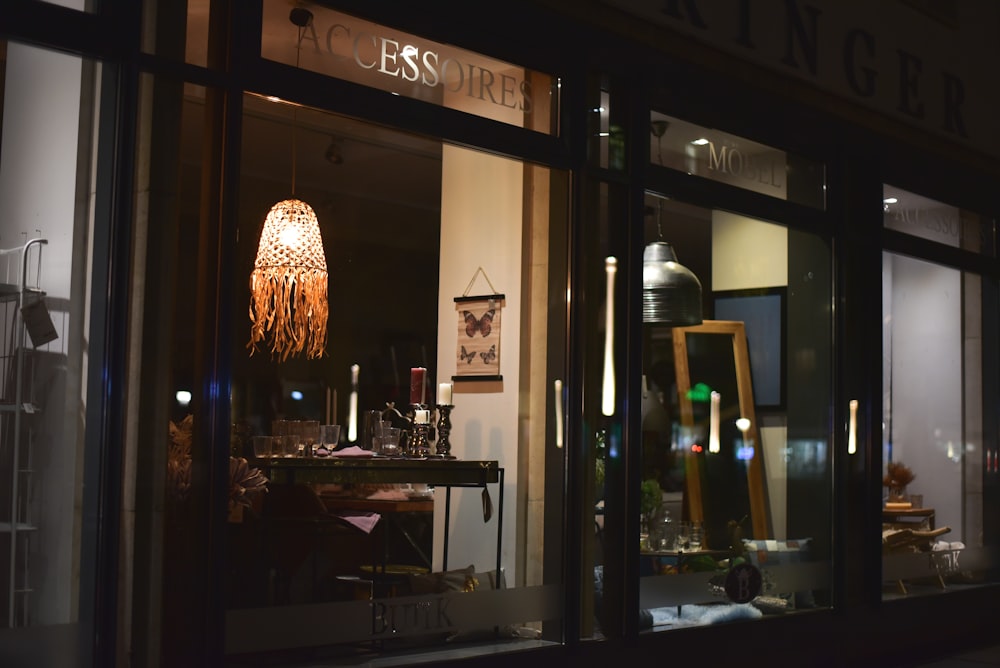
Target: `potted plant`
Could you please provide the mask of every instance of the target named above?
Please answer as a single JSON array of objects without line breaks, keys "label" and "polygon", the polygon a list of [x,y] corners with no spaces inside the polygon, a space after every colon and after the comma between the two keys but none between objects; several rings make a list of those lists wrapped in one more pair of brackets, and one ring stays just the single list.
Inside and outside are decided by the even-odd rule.
[{"label": "potted plant", "polygon": [[644,545],[649,542],[649,538],[654,534],[658,519],[661,513],[663,502],[662,490],[657,480],[653,479],[646,479],[641,483],[640,498],[640,507]]},{"label": "potted plant", "polygon": [[901,504],[908,503],[906,496],[906,490],[908,485],[915,479],[915,475],[910,468],[906,466],[901,462],[889,462],[887,465],[887,470],[883,480],[883,486],[888,487],[888,503]]}]

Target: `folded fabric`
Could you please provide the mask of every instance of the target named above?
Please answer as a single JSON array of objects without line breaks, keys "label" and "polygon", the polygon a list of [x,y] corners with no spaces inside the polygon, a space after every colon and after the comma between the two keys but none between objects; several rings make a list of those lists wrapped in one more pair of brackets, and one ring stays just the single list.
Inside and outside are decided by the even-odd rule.
[{"label": "folded fabric", "polygon": [[366,533],[370,533],[378,523],[381,517],[378,513],[363,511],[342,510],[336,512],[335,515]]},{"label": "folded fabric", "polygon": [[330,456],[335,457],[369,457],[373,456],[372,451],[361,448],[357,446],[351,446],[340,450],[336,450],[331,453]]},{"label": "folded fabric", "polygon": [[367,496],[366,498],[374,500],[383,500],[404,501],[408,499],[406,493],[400,489],[380,489]]}]

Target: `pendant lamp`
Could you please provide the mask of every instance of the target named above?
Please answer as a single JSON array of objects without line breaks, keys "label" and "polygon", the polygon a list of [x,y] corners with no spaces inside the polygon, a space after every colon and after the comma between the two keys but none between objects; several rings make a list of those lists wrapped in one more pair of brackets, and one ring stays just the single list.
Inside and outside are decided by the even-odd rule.
[{"label": "pendant lamp", "polygon": [[[328,314],[328,272],[319,224],[315,213],[310,205],[294,197],[295,165],[295,120],[293,116],[292,161],[292,197],[276,203],[267,214],[260,237],[256,258],[250,280],[251,300],[249,314],[251,322],[250,355],[261,345],[268,347],[273,358],[285,361],[291,356],[304,354],[309,360],[323,356],[326,350]],[[308,10],[295,9],[289,18],[299,29],[299,48],[301,43],[302,31],[313,19]]]},{"label": "pendant lamp", "polygon": [[667,242],[663,241],[658,206],[657,215],[657,227],[661,239],[647,245],[643,254],[643,283],[642,306],[643,322],[669,325],[673,327],[698,325],[702,323],[702,295],[700,281],[691,270],[679,263],[673,247]]}]

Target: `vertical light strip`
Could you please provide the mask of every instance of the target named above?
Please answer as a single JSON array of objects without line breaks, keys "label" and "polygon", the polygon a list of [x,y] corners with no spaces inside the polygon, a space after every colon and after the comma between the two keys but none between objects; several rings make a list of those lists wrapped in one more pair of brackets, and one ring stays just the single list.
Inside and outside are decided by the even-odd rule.
[{"label": "vertical light strip", "polygon": [[613,332],[614,310],[614,280],[617,269],[617,259],[610,255],[605,262],[605,268],[607,279],[605,341],[602,405],[602,413],[606,416],[613,416],[615,409],[615,372],[613,356],[613,347],[614,339]]},{"label": "vertical light strip", "polygon": [[857,450],[857,416],[858,400],[850,400],[849,405],[849,419],[848,436],[847,453],[851,455],[855,454]]},{"label": "vertical light strip", "polygon": [[554,383],[555,425],[555,440],[557,449],[563,447],[563,385],[562,381],[557,379]]},{"label": "vertical light strip", "polygon": [[711,453],[720,453],[720,439],[719,435],[720,427],[720,408],[721,396],[719,392],[713,391],[710,396],[710,428],[708,450]]}]

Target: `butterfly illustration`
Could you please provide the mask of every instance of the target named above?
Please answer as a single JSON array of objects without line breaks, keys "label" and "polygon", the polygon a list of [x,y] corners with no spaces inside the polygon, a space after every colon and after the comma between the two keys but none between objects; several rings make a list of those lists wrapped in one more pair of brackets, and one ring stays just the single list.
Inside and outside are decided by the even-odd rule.
[{"label": "butterfly illustration", "polygon": [[484,364],[490,364],[495,361],[496,357],[496,346],[494,343],[487,352],[480,352],[479,354],[482,359]]},{"label": "butterfly illustration", "polygon": [[492,328],[492,323],[495,313],[495,309],[490,309],[484,313],[482,317],[478,319],[469,311],[463,311],[463,315],[466,323],[466,333],[471,339],[478,330],[484,338],[490,335]]},{"label": "butterfly illustration", "polygon": [[475,356],[475,352],[467,352],[465,346],[461,346],[461,350],[460,355],[461,361],[465,361],[467,364],[471,364]]}]

